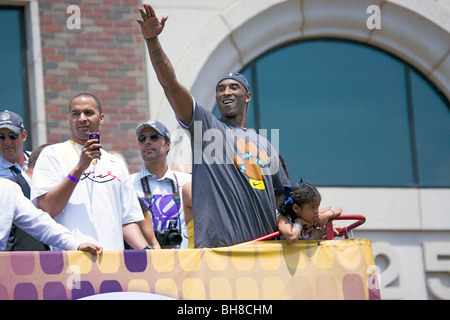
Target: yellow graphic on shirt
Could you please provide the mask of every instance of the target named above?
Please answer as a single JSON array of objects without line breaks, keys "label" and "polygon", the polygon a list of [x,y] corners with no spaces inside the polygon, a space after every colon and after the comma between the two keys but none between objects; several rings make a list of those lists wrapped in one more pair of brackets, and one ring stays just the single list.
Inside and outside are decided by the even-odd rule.
[{"label": "yellow graphic on shirt", "polygon": [[249,142],[245,143],[244,139],[237,139],[236,144],[237,148],[241,155],[242,156],[235,155],[233,159],[236,166],[242,173],[249,177],[249,182],[252,187],[256,189],[263,190],[265,189],[264,179],[264,175],[262,173],[262,169],[266,164],[269,158],[268,154],[263,150],[258,152],[258,148],[253,142]]},{"label": "yellow graphic on shirt", "polygon": [[255,180],[250,178],[249,181],[250,184],[253,188],[262,190],[265,189],[265,186],[263,181],[261,180]]}]

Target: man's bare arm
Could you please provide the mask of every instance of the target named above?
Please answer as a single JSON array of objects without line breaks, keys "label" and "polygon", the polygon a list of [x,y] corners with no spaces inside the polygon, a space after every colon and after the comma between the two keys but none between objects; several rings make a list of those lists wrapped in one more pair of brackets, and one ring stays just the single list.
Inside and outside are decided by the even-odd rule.
[{"label": "man's bare arm", "polygon": [[122,227],[124,240],[134,249],[143,249],[148,246],[148,244],[141,232],[141,231],[137,223],[133,222],[132,223],[124,224]]},{"label": "man's bare arm", "polygon": [[[77,183],[66,177],[57,187],[40,196],[37,199],[39,209],[40,208],[44,211],[50,214],[52,218],[56,217],[66,206],[75,188]],[[75,178],[79,179],[82,174],[76,174],[76,168],[69,173]]]},{"label": "man's bare arm", "polygon": [[[58,186],[37,198],[38,206],[39,208],[48,213],[54,218],[65,208],[77,184],[78,183],[67,177],[58,185]],[[69,175],[75,179],[80,179],[83,173],[89,166],[94,157],[99,158],[98,152],[94,151],[100,146],[94,141],[88,141],[82,149],[80,155],[80,159],[76,166],[71,171]]]},{"label": "man's bare arm", "polygon": [[158,36],[163,30],[165,23],[168,18],[167,14],[162,17],[161,21],[159,21],[150,5],[144,4],[139,10],[142,20],[138,19],[137,20],[141,27],[142,34],[145,39],[151,61],[159,82],[163,88],[166,96],[171,106],[179,120],[186,125],[190,125],[193,115],[193,100],[191,94],[182,84],[178,82],[173,66],[165,53],[159,41]]}]

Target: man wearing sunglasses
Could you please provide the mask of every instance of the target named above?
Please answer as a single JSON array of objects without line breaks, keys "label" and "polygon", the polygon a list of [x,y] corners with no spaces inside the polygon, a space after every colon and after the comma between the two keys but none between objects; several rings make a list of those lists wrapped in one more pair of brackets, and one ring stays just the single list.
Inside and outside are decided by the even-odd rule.
[{"label": "man wearing sunglasses", "polygon": [[28,161],[29,153],[24,150],[24,143],[27,138],[27,132],[24,127],[22,118],[16,113],[7,110],[0,112],[0,177],[10,179],[14,177],[18,174],[26,171],[28,167]]},{"label": "man wearing sunglasses", "polygon": [[171,170],[167,163],[167,155],[171,147],[170,133],[166,126],[158,121],[150,120],[146,122],[139,124],[136,129],[136,133],[139,147],[144,164],[140,172],[130,175],[139,197],[145,202],[152,216],[152,220],[155,234],[162,248],[188,248],[187,231],[184,217],[183,206],[183,200],[181,196],[181,191],[184,184],[191,181],[191,175],[187,173],[175,171]]}]

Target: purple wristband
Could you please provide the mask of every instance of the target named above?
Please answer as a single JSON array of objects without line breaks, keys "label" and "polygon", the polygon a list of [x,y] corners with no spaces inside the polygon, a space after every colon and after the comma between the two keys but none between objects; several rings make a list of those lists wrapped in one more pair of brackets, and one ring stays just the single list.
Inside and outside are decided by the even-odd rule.
[{"label": "purple wristband", "polygon": [[80,182],[78,181],[80,180],[76,178],[69,174],[68,175],[67,177],[72,181],[76,183]]}]

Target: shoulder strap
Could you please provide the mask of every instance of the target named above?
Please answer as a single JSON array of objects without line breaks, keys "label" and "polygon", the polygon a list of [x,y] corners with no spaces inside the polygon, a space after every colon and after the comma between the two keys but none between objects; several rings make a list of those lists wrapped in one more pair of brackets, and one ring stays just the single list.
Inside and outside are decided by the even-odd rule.
[{"label": "shoulder strap", "polygon": [[153,227],[154,227],[156,231],[157,228],[155,218],[152,208],[152,196],[148,181],[147,176],[143,176],[145,177],[141,178],[141,184],[144,192],[145,200],[147,201],[148,205],[148,210],[150,211],[152,218]]},{"label": "shoulder strap", "polygon": [[173,172],[174,178],[175,176],[175,182],[174,180],[170,180],[172,181],[173,199],[177,207],[177,228],[181,233],[181,228],[180,209],[180,196],[178,179],[175,173]]},{"label": "shoulder strap", "polygon": [[173,197],[174,201],[177,205],[178,211],[179,212],[180,197],[179,186],[178,179],[175,173],[173,173],[174,177],[175,177],[175,181],[172,180]]},{"label": "shoulder strap", "polygon": [[[152,208],[152,195],[147,176],[146,176],[142,178],[141,179],[141,183],[145,197],[145,199],[148,203],[149,205],[149,209],[152,215],[152,220],[155,228],[155,219],[154,214]],[[177,207],[177,225],[180,230],[180,222],[179,224],[180,218],[180,196],[178,180],[178,179],[174,172],[175,181],[171,179],[172,183],[173,199]]]},{"label": "shoulder strap", "polygon": [[141,183],[145,197],[145,200],[149,203],[149,207],[151,208],[152,200],[152,196],[148,181],[147,177],[146,176],[142,178],[141,179]]}]

